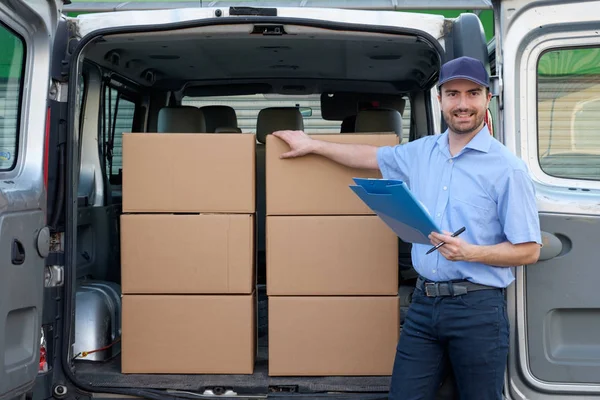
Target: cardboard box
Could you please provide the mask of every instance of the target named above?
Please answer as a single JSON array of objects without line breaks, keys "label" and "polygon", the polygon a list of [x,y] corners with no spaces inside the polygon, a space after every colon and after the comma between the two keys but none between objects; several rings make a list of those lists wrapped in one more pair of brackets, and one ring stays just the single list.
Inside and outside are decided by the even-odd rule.
[{"label": "cardboard box", "polygon": [[121,257],[122,291],[126,294],[247,294],[253,293],[255,284],[254,228],[254,216],[241,214],[201,215],[139,215],[121,215]]},{"label": "cardboard box", "polygon": [[122,373],[164,373],[187,374],[253,374],[256,350],[256,334],[255,295],[234,296],[152,295],[124,295],[123,300],[122,345]]},{"label": "cardboard box", "polygon": [[268,216],[266,224],[267,241],[266,245],[267,295],[396,295],[398,291],[398,238],[378,216]]},{"label": "cardboard box", "polygon": [[269,297],[269,376],[308,376],[391,375],[399,333],[399,303],[397,297]]},{"label": "cardboard box", "polygon": [[[348,168],[323,157],[315,155],[310,155],[292,159],[280,159],[281,154],[289,151],[289,146],[282,140],[272,135],[267,135],[266,148],[266,207],[267,215],[341,215],[374,214],[348,186],[354,184],[353,177],[371,178],[382,178],[379,170],[368,170]],[[399,143],[399,138],[394,134],[343,134],[339,135],[310,135],[316,139],[341,143],[366,144],[377,146],[395,145]]]},{"label": "cardboard box", "polygon": [[164,212],[209,212],[232,213],[253,213],[255,209],[255,134],[213,134],[125,133],[123,137],[123,212],[139,212],[143,213]]}]

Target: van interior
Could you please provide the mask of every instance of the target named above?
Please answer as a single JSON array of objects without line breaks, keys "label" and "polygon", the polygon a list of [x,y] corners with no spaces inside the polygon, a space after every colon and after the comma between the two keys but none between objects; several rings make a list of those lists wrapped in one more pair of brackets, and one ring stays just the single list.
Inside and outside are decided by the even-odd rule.
[{"label": "van interior", "polygon": [[[255,23],[234,20],[217,25],[189,26],[164,29],[104,32],[82,43],[80,58],[82,62],[77,91],[77,103],[70,105],[75,114],[72,130],[78,144],[72,160],[79,165],[76,181],[66,183],[75,188],[76,199],[65,199],[77,203],[77,226],[72,228],[72,253],[74,289],[71,334],[63,335],[69,342],[71,370],[77,381],[89,388],[166,389],[208,394],[260,394],[280,392],[315,393],[353,392],[387,393],[390,376],[268,377],[268,318],[265,265],[265,213],[264,160],[266,135],[280,129],[302,129],[309,133],[345,134],[355,132],[396,132],[403,144],[434,131],[437,115],[431,106],[439,68],[445,55],[436,39],[402,28],[379,29],[330,23],[304,24],[299,21],[279,25]],[[225,134],[231,132],[256,133],[256,183],[258,335],[257,361],[253,375],[226,375],[122,374],[120,363],[120,252],[119,222],[122,200],[122,136],[131,132],[165,132]],[[401,310],[406,311],[416,275],[410,263],[410,244],[400,243],[398,259]],[[104,291],[107,302],[114,302],[112,324],[87,324],[82,321],[98,310],[87,294],[95,290]],[[82,357],[82,351],[101,350]]]}]

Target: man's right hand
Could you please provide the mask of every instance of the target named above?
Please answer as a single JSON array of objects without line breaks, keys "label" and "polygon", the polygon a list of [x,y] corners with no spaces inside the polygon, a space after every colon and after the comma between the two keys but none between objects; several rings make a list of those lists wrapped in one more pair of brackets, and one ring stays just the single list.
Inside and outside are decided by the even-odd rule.
[{"label": "man's right hand", "polygon": [[286,130],[273,132],[273,135],[285,141],[289,146],[291,150],[279,156],[282,158],[293,158],[303,156],[310,153],[326,157],[338,163],[349,167],[375,170],[379,168],[377,160],[377,147],[369,145],[357,144],[343,144],[327,141],[313,139],[302,131],[297,131]]},{"label": "man's right hand", "polygon": [[279,131],[273,132],[273,135],[283,140],[289,145],[290,149],[288,152],[281,154],[280,158],[291,158],[303,156],[312,152],[315,150],[315,141],[302,131],[282,130],[284,131]]}]

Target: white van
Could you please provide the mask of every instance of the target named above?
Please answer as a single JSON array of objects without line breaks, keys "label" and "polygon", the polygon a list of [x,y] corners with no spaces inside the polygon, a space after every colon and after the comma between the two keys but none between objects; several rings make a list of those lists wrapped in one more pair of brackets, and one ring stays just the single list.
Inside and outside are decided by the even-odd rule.
[{"label": "white van", "polygon": [[[72,19],[61,14],[67,8],[61,0],[3,0],[0,4],[0,292],[0,398],[69,399],[142,397],[150,399],[220,397],[250,398],[385,399],[390,376],[269,377],[266,347],[267,317],[264,268],[264,224],[261,220],[260,183],[258,187],[258,355],[253,375],[122,374],[120,367],[121,308],[119,238],[121,207],[121,137],[124,132],[156,132],[162,107],[229,105],[236,113],[235,131],[256,133],[256,110],[280,106],[301,108],[306,130],[341,134],[360,108],[384,106],[401,112],[403,121],[392,128],[405,142],[444,131],[435,84],[441,63],[465,54],[482,60],[494,77],[493,135],[527,163],[536,186],[544,244],[538,264],[515,268],[516,281],[507,291],[511,332],[511,346],[504,393],[507,399],[600,399],[600,270],[595,256],[600,218],[600,44],[600,1],[452,1],[457,9],[494,9],[496,39],[488,47],[477,15],[466,13],[455,19],[403,11],[422,8],[421,0],[394,2],[397,11],[310,8],[310,1],[296,8],[246,6],[252,2],[221,6],[163,9],[82,14]],[[398,256],[402,308],[408,305],[415,276],[410,267],[410,245],[405,245]],[[450,375],[439,391],[439,398],[455,398]]]}]

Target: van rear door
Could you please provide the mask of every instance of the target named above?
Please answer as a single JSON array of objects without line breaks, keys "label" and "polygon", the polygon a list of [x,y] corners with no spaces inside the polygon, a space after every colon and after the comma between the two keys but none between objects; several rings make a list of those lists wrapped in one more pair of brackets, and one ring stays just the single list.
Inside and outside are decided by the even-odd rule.
[{"label": "van rear door", "polygon": [[12,399],[30,390],[38,373],[40,358],[40,344],[42,308],[44,283],[44,260],[49,244],[48,231],[45,227],[46,212],[45,165],[45,140],[51,45],[58,18],[58,3],[46,0],[3,0],[0,4],[0,94],[0,399]]},{"label": "van rear door", "polygon": [[600,55],[600,1],[553,1],[510,0],[496,2],[497,28],[497,46],[504,50],[497,53],[504,90],[504,138],[507,145],[527,162],[536,185],[544,245],[541,259],[537,264],[518,270],[516,282],[508,296],[514,308],[508,386],[510,399],[542,399],[600,398],[600,279],[598,234],[600,230]]}]

